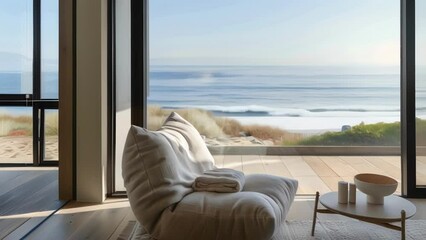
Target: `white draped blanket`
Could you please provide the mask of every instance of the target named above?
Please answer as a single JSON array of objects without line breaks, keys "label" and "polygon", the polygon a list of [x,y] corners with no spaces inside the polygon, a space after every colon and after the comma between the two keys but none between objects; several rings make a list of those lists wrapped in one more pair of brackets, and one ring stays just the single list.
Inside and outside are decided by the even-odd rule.
[{"label": "white draped blanket", "polygon": [[196,178],[192,187],[193,187],[194,191],[220,192],[225,193],[239,192],[243,189],[245,181],[245,177],[243,172],[231,169],[225,168],[217,168],[219,169],[207,170],[204,173],[204,174]]}]

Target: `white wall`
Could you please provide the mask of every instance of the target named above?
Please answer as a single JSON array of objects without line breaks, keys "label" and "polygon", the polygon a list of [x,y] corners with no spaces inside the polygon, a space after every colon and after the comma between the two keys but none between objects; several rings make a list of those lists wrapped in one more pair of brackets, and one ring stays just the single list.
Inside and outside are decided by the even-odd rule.
[{"label": "white wall", "polygon": [[105,199],[106,187],[107,132],[107,17],[107,0],[77,0],[76,43],[76,137],[76,160],[77,180],[76,184],[77,190],[77,201],[88,202],[101,202]]}]

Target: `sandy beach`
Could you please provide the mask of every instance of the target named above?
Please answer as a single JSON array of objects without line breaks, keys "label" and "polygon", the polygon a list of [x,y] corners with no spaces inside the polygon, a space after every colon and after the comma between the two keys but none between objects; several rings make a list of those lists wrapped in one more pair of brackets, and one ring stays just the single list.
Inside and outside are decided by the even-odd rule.
[{"label": "sandy beach", "polygon": [[[5,136],[0,138],[0,163],[33,163],[33,140],[31,136]],[[58,140],[57,136],[47,136],[45,144],[45,160],[58,160]]]},{"label": "sandy beach", "polygon": [[384,117],[317,117],[269,117],[229,117],[236,120],[245,125],[252,124],[267,125],[277,127],[290,132],[300,133],[307,136],[311,135],[320,134],[329,131],[341,131],[342,126],[347,125],[354,126],[359,124],[363,122],[366,124],[371,124],[380,122],[389,123],[400,121],[399,117],[390,116]]}]

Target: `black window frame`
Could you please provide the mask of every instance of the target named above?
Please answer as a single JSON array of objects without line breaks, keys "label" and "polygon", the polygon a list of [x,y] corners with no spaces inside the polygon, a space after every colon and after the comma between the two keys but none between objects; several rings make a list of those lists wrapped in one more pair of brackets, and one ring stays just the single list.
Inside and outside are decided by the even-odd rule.
[{"label": "black window frame", "polygon": [[416,180],[416,160],[417,156],[416,149],[416,71],[415,55],[416,57],[415,40],[416,32],[415,25],[416,21],[415,20],[415,0],[401,0],[401,160],[402,194],[403,196],[411,198],[426,198],[426,187],[418,187]]},{"label": "black window frame", "polygon": [[[146,105],[148,70],[148,4],[148,0],[130,0],[131,8],[131,59],[131,125],[146,126]],[[109,68],[108,73],[108,98],[109,119],[108,138],[109,146],[107,163],[107,197],[126,197],[126,191],[117,191],[115,188],[115,167],[116,163],[115,154],[115,116],[116,112],[115,99],[116,79],[115,70],[116,66],[115,57],[115,34],[116,30],[115,19],[115,0],[108,0],[108,64]]]}]

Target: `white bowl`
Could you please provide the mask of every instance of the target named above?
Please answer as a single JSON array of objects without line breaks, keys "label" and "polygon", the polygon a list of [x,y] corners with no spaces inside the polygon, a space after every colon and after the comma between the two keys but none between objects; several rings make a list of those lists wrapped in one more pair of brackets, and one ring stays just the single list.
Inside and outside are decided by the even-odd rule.
[{"label": "white bowl", "polygon": [[385,176],[376,174],[365,173],[361,174],[357,174],[354,178],[354,181],[356,186],[359,190],[367,195],[367,202],[371,204],[384,204],[384,197],[389,195],[395,192],[396,188],[397,188],[398,182],[392,178]]}]

